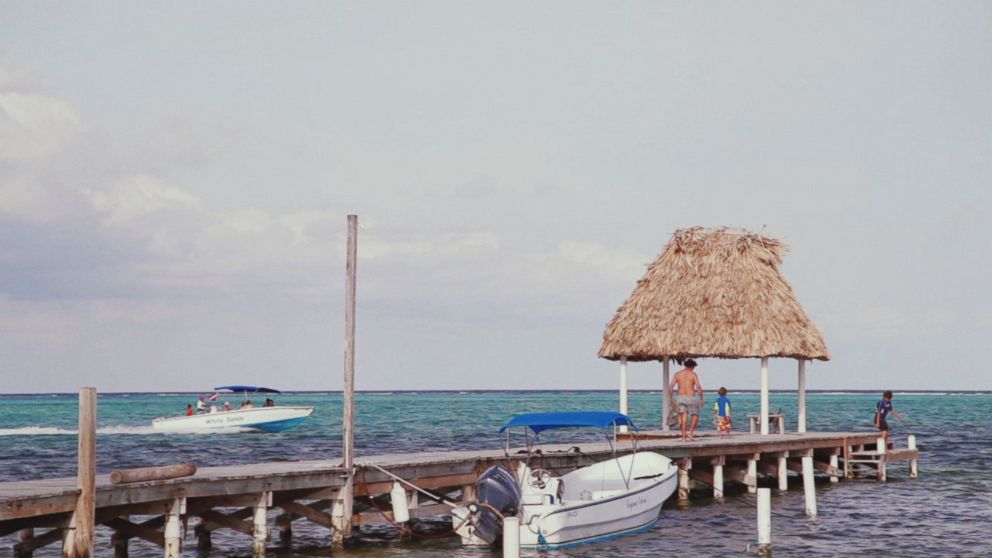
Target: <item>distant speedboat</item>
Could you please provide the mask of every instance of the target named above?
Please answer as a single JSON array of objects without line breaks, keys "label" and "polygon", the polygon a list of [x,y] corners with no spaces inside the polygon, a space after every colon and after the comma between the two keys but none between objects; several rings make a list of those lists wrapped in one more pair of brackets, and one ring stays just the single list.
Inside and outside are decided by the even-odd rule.
[{"label": "distant speedboat", "polygon": [[266,398],[266,404],[257,406],[248,397],[253,394],[281,394],[279,390],[264,387],[248,386],[222,386],[214,388],[215,392],[224,391],[235,394],[244,394],[238,408],[227,409],[219,405],[217,392],[204,412],[174,417],[161,417],[154,419],[152,425],[157,430],[165,432],[201,432],[221,429],[238,428],[269,432],[279,432],[296,426],[313,413],[313,406],[276,406],[271,398]]}]

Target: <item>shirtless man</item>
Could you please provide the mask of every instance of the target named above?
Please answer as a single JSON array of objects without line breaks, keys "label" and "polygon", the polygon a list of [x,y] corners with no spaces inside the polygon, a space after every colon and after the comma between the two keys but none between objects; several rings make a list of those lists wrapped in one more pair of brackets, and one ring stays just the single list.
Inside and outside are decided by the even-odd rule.
[{"label": "shirtless man", "polygon": [[[676,373],[669,387],[672,398],[678,408],[683,441],[689,441],[694,439],[694,432],[699,420],[699,409],[703,402],[703,392],[699,378],[695,371],[697,364],[693,359],[687,359],[685,363],[685,368]],[[687,433],[687,423],[691,415],[692,420]]]}]

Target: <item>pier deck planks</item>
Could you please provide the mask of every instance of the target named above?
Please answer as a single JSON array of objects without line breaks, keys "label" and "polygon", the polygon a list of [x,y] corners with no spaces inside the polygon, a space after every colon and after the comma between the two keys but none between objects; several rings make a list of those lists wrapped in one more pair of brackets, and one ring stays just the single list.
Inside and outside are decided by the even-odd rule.
[{"label": "pier deck planks", "polygon": [[[346,473],[337,459],[316,461],[278,462],[200,468],[192,477],[116,485],[111,484],[109,475],[98,475],[96,479],[96,509],[161,501],[178,497],[195,498],[231,496],[264,492],[311,491],[342,486]],[[710,433],[703,433],[693,442],[683,442],[675,435],[658,431],[642,432],[638,444],[640,451],[656,451],[674,459],[750,455],[761,453],[837,448],[843,445],[869,445],[874,443],[878,433],[852,432],[830,432],[770,434],[741,434],[720,438]],[[503,450],[402,453],[356,457],[357,484],[367,486],[391,483],[390,477],[367,465],[372,463],[412,481],[440,478],[463,479],[492,463],[505,460]],[[73,509],[78,493],[75,477],[0,483],[0,522],[68,512]],[[577,467],[610,455],[610,445],[603,443],[542,445],[544,466],[554,468]],[[626,454],[631,449],[628,440],[618,440],[617,451]],[[515,447],[510,454],[511,458],[522,458]]]}]

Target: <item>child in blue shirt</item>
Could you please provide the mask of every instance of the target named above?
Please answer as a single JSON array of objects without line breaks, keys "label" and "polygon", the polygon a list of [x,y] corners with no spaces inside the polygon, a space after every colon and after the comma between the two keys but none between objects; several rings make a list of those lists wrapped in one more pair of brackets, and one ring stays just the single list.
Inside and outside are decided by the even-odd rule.
[{"label": "child in blue shirt", "polygon": [[721,387],[718,391],[719,396],[714,404],[714,412],[716,428],[719,436],[731,434],[733,428],[732,421],[732,407],[730,399],[726,396],[728,391],[725,387]]}]

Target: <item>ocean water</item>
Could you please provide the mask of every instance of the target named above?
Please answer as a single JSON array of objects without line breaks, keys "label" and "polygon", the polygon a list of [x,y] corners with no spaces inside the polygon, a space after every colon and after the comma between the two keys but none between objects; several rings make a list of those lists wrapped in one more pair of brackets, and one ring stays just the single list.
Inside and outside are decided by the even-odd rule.
[{"label": "ocean water", "polygon": [[[909,480],[905,461],[890,466],[890,481],[856,480],[818,483],[818,518],[805,518],[801,483],[795,478],[787,493],[773,492],[773,543],[775,556],[992,556],[992,393],[896,393],[894,404],[907,421],[890,420],[896,445],[904,445],[907,434],[918,436],[920,478]],[[180,414],[195,394],[100,394],[98,406],[98,471],[183,462],[204,466],[300,459],[337,458],[341,448],[341,396],[334,393],[298,393],[279,396],[279,403],[313,405],[317,411],[301,427],[281,433],[232,432],[196,435],[155,433],[150,425],[154,417]],[[616,392],[418,392],[362,393],[357,396],[356,455],[360,456],[392,452],[499,448],[498,427],[510,417],[523,412],[617,408]],[[720,503],[701,493],[684,506],[672,499],[665,505],[660,522],[648,532],[604,543],[529,555],[589,557],[606,556],[701,556],[756,555],[754,498],[738,490]],[[75,472],[76,394],[0,395],[0,481],[72,476]],[[425,537],[402,537],[391,527],[364,528],[348,548],[332,552],[327,530],[296,522],[292,548],[281,548],[274,533],[269,555],[298,558],[318,556],[381,557],[417,556],[482,558],[500,555],[498,550],[463,549],[455,536],[443,537],[450,524],[429,519],[416,527]],[[877,393],[836,393],[809,393],[809,430],[870,430]],[[197,552],[191,531],[183,556],[249,557],[250,542],[246,536],[222,530],[214,533],[214,549],[205,555]],[[660,421],[660,392],[632,392],[629,413],[641,428],[657,428]],[[796,404],[794,393],[772,393],[771,409],[785,412],[795,430]],[[757,393],[731,393],[737,416],[758,411]],[[160,549],[140,541],[131,541],[131,557],[161,557]],[[109,531],[98,529],[97,556],[110,556]],[[0,538],[0,557],[12,556],[13,535]],[[38,557],[59,555],[54,545],[37,552]]]}]

